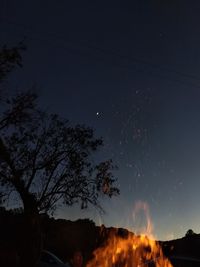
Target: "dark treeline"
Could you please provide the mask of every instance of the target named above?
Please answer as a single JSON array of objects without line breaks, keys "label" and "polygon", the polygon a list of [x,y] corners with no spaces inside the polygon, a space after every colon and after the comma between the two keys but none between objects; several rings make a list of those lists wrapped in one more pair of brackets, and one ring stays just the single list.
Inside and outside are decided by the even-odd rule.
[{"label": "dark treeline", "polygon": [[[96,226],[92,220],[88,219],[80,219],[76,221],[73,221],[61,219],[55,219],[45,214],[40,215],[43,238],[43,247],[59,256],[64,262],[70,262],[70,261],[75,251],[81,251],[85,264],[92,256],[92,254],[95,249],[103,245],[107,238],[112,233],[125,238],[131,233],[127,230],[122,228],[116,228],[112,227],[108,228],[104,226]],[[1,207],[0,211],[1,215],[0,226],[0,233],[1,237],[0,242],[0,247],[7,247],[11,251],[16,251],[20,254],[20,250],[24,251],[21,242],[23,238],[24,229],[23,216],[19,211],[12,210],[8,211]],[[196,258],[200,258],[199,252],[200,240],[200,235],[194,233],[192,234],[188,234],[184,237],[176,240],[166,241],[160,243],[166,256],[180,256]]]},{"label": "dark treeline", "polygon": [[[75,251],[81,251],[85,264],[92,256],[92,254],[95,249],[103,244],[110,234],[114,232],[116,234],[122,237],[126,237],[128,234],[128,230],[120,228],[115,228],[113,227],[107,228],[104,226],[96,226],[92,220],[88,219],[80,219],[76,221],[73,221],[61,219],[55,219],[45,214],[41,214],[40,217],[43,236],[43,248],[48,250],[52,252],[62,259],[65,262],[70,262],[70,261]],[[5,247],[9,249],[9,251],[16,251],[20,255],[23,251],[23,244],[21,241],[25,238],[24,233],[25,233],[24,229],[26,226],[24,222],[24,218],[23,213],[18,210],[7,210],[4,208],[0,208],[0,218],[1,216],[0,225],[0,249]]]}]

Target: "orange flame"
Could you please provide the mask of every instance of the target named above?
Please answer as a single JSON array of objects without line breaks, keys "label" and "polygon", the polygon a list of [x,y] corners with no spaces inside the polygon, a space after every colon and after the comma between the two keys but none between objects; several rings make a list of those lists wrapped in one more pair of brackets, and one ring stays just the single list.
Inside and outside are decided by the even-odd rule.
[{"label": "orange flame", "polygon": [[[103,246],[95,250],[93,259],[87,264],[87,267],[149,267],[147,266],[156,267],[173,267],[169,260],[165,257],[160,246],[158,242],[151,237],[149,237],[145,234],[140,235],[136,235],[132,233],[127,231],[127,234],[123,235],[119,235],[118,230],[114,229],[115,230],[111,231],[107,240]],[[140,209],[144,210],[147,216],[147,222],[146,231],[149,235],[152,228],[151,223],[150,223],[148,207],[145,203],[140,202],[136,205],[135,212],[136,214]]]}]

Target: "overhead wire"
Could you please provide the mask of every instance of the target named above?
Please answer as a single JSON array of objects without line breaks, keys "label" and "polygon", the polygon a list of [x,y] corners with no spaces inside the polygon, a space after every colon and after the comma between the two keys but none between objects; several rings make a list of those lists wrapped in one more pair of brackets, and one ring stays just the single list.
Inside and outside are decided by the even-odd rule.
[{"label": "overhead wire", "polygon": [[[145,60],[134,57],[131,55],[125,55],[118,52],[112,49],[103,48],[90,43],[87,41],[82,41],[78,40],[74,41],[68,40],[64,35],[64,38],[60,36],[56,36],[56,41],[60,41],[64,42],[64,45],[59,43],[56,46],[63,49],[69,53],[68,49],[72,53],[88,57],[88,52],[92,53],[91,50],[100,52],[100,53],[111,57],[120,58],[124,59],[131,63],[140,64],[140,66],[134,66],[138,68],[142,66],[150,67],[154,70],[158,70],[162,72],[178,75],[179,76],[188,80],[181,80],[178,78],[171,77],[163,75],[164,74],[154,73],[151,69],[151,71],[144,69],[137,69],[132,66],[123,64],[123,65],[116,62],[110,61],[111,64],[121,68],[124,68],[132,72],[132,71],[158,77],[170,81],[175,82],[194,87],[200,88],[200,86],[192,82],[196,81],[200,81],[200,77],[173,69],[168,67],[164,67],[159,64],[155,63]],[[41,42],[47,42],[50,44],[49,40],[45,39],[44,36],[48,34],[51,38],[51,41],[54,40],[54,46],[55,44],[55,39],[52,38],[55,33],[33,31],[32,34],[34,33],[42,35],[42,37],[30,37],[27,39],[35,40]],[[4,23],[13,25],[18,28],[21,28],[24,32],[24,30],[28,30],[31,34],[32,29],[28,28],[21,24],[10,21],[4,19]],[[95,60],[105,60],[100,58],[95,58]],[[65,46],[70,44],[74,46],[73,47]],[[79,47],[75,47],[75,46],[79,45]],[[83,49],[89,49],[87,51]]]}]

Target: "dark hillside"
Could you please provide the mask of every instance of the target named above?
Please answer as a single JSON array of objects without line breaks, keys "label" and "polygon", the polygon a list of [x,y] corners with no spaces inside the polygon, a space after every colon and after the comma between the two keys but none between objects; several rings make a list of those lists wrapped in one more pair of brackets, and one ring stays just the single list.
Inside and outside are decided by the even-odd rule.
[{"label": "dark hillside", "polygon": [[[113,228],[115,227],[106,228],[103,224],[101,227],[96,226],[94,222],[88,219],[80,219],[76,221],[72,221],[68,220],[51,218],[46,215],[41,215],[41,222],[43,234],[43,240],[44,248],[54,253],[65,262],[69,262],[71,260],[72,256],[75,251],[80,251],[82,252],[85,264],[91,257],[94,250],[103,244],[110,234],[118,235],[125,238],[129,234],[128,230],[121,228]],[[182,267],[196,266],[200,266],[200,262],[195,261],[200,259],[200,255],[199,251],[200,245],[200,234],[193,234],[179,239],[168,241],[160,242],[165,255],[171,259],[175,267],[178,266]],[[24,228],[25,226],[22,214],[17,211],[8,211],[1,207],[0,212],[0,246],[1,252],[7,250],[8,250],[14,253],[20,254],[23,243],[24,236]],[[191,263],[188,259],[192,259],[196,260]]]}]

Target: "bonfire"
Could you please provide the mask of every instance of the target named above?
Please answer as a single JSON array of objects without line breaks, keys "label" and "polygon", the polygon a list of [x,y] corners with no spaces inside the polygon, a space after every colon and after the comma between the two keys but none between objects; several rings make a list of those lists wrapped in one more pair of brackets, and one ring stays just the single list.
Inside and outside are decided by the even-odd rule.
[{"label": "bonfire", "polygon": [[[145,234],[136,235],[128,231],[126,236],[119,236],[117,229],[116,229],[110,233],[106,241],[103,246],[95,250],[92,260],[87,264],[87,267],[149,267],[147,266],[156,267],[173,267],[169,260],[163,255],[162,249],[158,241],[154,239],[151,233]],[[147,225],[146,230],[147,232],[151,231],[151,226],[149,214],[148,207],[145,203],[140,203],[136,205],[135,210],[143,209],[147,215]]]}]

